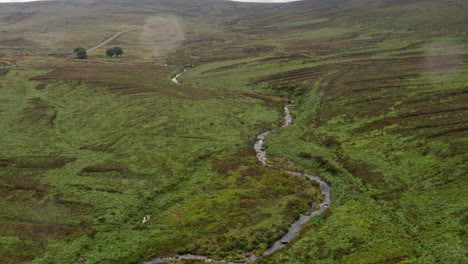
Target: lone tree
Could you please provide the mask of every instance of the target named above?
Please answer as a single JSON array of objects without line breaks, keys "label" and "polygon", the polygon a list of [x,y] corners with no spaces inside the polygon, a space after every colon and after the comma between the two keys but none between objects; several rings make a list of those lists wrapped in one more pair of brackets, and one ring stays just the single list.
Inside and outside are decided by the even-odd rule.
[{"label": "lone tree", "polygon": [[76,54],[76,58],[80,59],[84,59],[87,58],[87,53],[85,49],[79,47],[74,49],[74,53]]},{"label": "lone tree", "polygon": [[124,53],[123,52],[122,48],[118,47],[114,47],[115,54],[116,56],[120,56]]},{"label": "lone tree", "polygon": [[123,52],[122,48],[118,47],[112,47],[114,48],[110,48],[106,50],[106,55],[109,57],[113,57],[114,55],[117,56],[117,57],[122,55],[123,53]]},{"label": "lone tree", "polygon": [[113,57],[115,54],[115,50],[112,48],[110,48],[106,50],[106,55],[109,57]]}]

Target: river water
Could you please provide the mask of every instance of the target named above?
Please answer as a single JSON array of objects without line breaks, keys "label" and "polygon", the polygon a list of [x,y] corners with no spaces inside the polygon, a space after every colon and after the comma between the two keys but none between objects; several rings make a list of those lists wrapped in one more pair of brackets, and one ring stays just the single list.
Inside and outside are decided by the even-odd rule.
[{"label": "river water", "polygon": [[[272,168],[280,170],[299,177],[305,177],[318,183],[323,199],[320,204],[313,203],[309,212],[302,216],[293,223],[290,226],[287,233],[280,239],[274,242],[272,246],[265,251],[262,255],[258,256],[254,255],[243,259],[242,262],[229,262],[225,260],[217,260],[209,258],[205,256],[190,254],[177,255],[172,257],[158,258],[153,259],[141,264],[149,264],[164,263],[183,260],[196,260],[211,263],[223,263],[236,264],[252,262],[260,258],[271,254],[283,248],[295,238],[303,228],[304,224],[308,222],[313,217],[322,213],[330,206],[331,202],[330,191],[331,187],[327,183],[317,176],[311,175],[306,173],[286,170],[275,165],[268,163],[268,158],[264,146],[264,142],[267,136],[275,130],[269,130],[258,135],[254,147],[257,158],[261,163]],[[284,107],[284,122],[283,127],[289,126],[294,119],[290,113],[290,108],[293,104],[293,101],[292,101]],[[184,69],[171,80],[178,85],[178,77],[187,71]]]}]

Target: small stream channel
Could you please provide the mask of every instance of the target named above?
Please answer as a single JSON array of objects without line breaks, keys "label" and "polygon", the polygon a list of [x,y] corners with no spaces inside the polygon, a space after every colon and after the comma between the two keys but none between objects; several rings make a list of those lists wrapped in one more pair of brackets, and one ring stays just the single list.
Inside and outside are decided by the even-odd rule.
[{"label": "small stream channel", "polygon": [[184,69],[183,70],[183,71],[175,75],[171,80],[173,83],[178,84],[179,84],[178,80],[178,76],[179,77],[188,70]]},{"label": "small stream channel", "polygon": [[[164,263],[185,260],[192,260],[204,261],[210,263],[220,263],[239,264],[252,262],[264,256],[267,256],[283,248],[295,238],[296,238],[302,228],[311,218],[324,212],[331,205],[330,192],[331,187],[327,183],[317,176],[311,175],[306,173],[287,170],[274,165],[267,162],[267,156],[264,146],[264,142],[267,136],[275,130],[269,130],[257,136],[257,139],[254,146],[258,160],[266,166],[277,169],[296,176],[306,177],[318,183],[323,197],[323,201],[319,204],[313,203],[309,212],[302,216],[290,225],[288,232],[280,239],[278,240],[260,256],[253,256],[243,259],[242,262],[231,262],[224,260],[217,260],[209,258],[205,256],[190,254],[177,255],[172,257],[160,258],[156,258],[141,264],[147,264]],[[292,101],[284,107],[284,123],[282,127],[288,126],[292,123],[293,119],[289,109],[294,102]],[[186,72],[185,68],[181,73],[177,74],[172,80],[174,83],[178,84],[177,78],[181,75]]]}]

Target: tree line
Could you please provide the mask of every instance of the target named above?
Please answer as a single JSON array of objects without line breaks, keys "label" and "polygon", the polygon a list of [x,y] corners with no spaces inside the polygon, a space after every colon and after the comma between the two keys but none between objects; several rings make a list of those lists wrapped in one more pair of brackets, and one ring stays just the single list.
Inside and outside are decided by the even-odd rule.
[{"label": "tree line", "polygon": [[114,48],[110,48],[106,50],[106,55],[109,57],[117,56],[115,57],[122,56],[123,52],[122,48],[118,47],[112,47]]},{"label": "tree line", "polygon": [[[124,55],[123,54],[123,49],[119,47],[114,47],[106,50],[106,56],[111,57],[117,56],[116,57]],[[78,47],[74,49],[74,53],[77,59],[86,59],[87,57],[87,53],[85,49],[80,47]]]}]

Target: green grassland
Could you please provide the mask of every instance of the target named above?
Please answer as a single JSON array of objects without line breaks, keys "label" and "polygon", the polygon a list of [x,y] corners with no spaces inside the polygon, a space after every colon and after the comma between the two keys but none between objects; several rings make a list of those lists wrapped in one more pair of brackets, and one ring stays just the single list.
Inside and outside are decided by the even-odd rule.
[{"label": "green grassland", "polygon": [[[468,6],[460,1],[410,1],[320,0],[268,6],[212,0],[121,1],[112,2],[8,5],[0,10],[0,65],[48,60],[14,68],[0,78],[0,255],[4,263],[71,263],[83,255],[89,263],[130,263],[187,252],[232,260],[264,251],[311,202],[319,199],[318,189],[309,182],[266,167],[256,161],[253,146],[256,134],[280,125],[284,98],[294,99],[294,124],[271,133],[265,144],[272,161],[285,168],[319,175],[332,186],[332,208],[309,222],[298,239],[276,254],[260,259],[257,263],[466,263],[466,218],[467,132],[468,41],[465,16]],[[114,60],[104,57],[105,46],[91,53],[87,61],[65,60],[75,46],[90,47],[115,33],[142,25],[147,26],[123,35],[107,46],[123,46],[125,56]],[[184,67],[190,70],[180,78],[182,85],[171,84],[170,78]],[[152,215],[151,221],[142,224],[143,216]]]},{"label": "green grassland", "polygon": [[[171,84],[166,78],[170,73],[166,68],[147,65],[121,66],[109,64],[88,66],[88,63],[66,62],[53,71],[37,70],[13,70],[3,78],[1,115],[2,121],[1,175],[2,181],[2,253],[10,263],[35,259],[33,263],[70,263],[83,254],[91,263],[126,263],[154,255],[168,255],[183,251],[192,251],[223,257],[239,252],[264,249],[276,237],[314,200],[317,194],[311,183],[262,166],[256,160],[251,145],[256,134],[279,120],[278,103],[216,90]],[[145,214],[153,215],[152,221],[144,225],[140,222]],[[245,243],[236,243],[241,237]],[[257,230],[266,230],[258,234]]]},{"label": "green grassland", "polygon": [[[187,81],[219,87],[231,90],[241,90],[285,96],[295,99],[296,103],[292,110],[295,120],[294,124],[272,134],[265,144],[269,154],[275,156],[275,162],[284,167],[319,174],[332,185],[333,208],[326,214],[313,219],[297,241],[272,257],[261,259],[260,263],[466,263],[466,208],[467,198],[465,194],[467,169],[467,98],[466,91],[468,83],[466,25],[462,22],[467,6],[459,3],[427,1],[410,1],[406,3],[394,1],[381,1],[374,3],[363,1],[351,1],[338,7],[324,1],[297,2],[277,12],[265,13],[261,16],[243,16],[230,29],[245,38],[224,50],[252,49],[251,54],[226,61],[203,62],[181,78]],[[201,45],[190,47],[202,55],[216,48],[205,49]],[[252,46],[239,46],[242,41]]]},{"label": "green grassland", "polygon": [[[11,14],[4,29],[10,33],[2,36],[2,61],[4,65],[42,61],[12,69],[1,77],[0,119],[1,123],[0,173],[1,182],[0,253],[3,263],[73,263],[82,255],[91,263],[130,263],[149,259],[154,256],[168,256],[184,252],[203,254],[216,258],[237,258],[245,254],[259,254],[287,230],[288,225],[321,196],[311,182],[263,166],[256,160],[253,146],[255,135],[280,124],[283,98],[222,90],[215,87],[188,84],[176,85],[169,80],[182,65],[163,66],[165,57],[160,54],[178,44],[163,32],[150,23],[180,23],[184,28],[182,41],[205,29],[209,19],[199,21],[196,28],[184,16],[184,12],[195,13],[185,1],[172,6],[168,3],[153,5],[150,16],[148,6],[135,4],[128,7],[117,4],[89,6],[62,4],[45,7],[39,4],[25,4],[19,13],[11,6],[1,12],[16,14],[16,21]],[[69,55],[74,46],[90,47],[116,32],[146,24],[146,27],[127,33],[108,45],[124,47],[125,56],[118,59],[104,58],[105,46],[91,53],[86,61],[59,59]],[[103,15],[106,8],[123,12],[123,18],[116,15]],[[33,24],[50,29],[48,33],[30,31]],[[61,26],[68,24],[57,22],[62,18],[73,24],[65,31]],[[151,221],[143,224],[142,219],[147,214],[152,215]],[[165,41],[160,49],[152,50],[151,45],[158,45],[160,41]],[[17,49],[18,43],[26,44],[21,50]],[[164,13],[166,9],[172,10],[170,16]],[[59,44],[59,34],[65,40]]]}]

